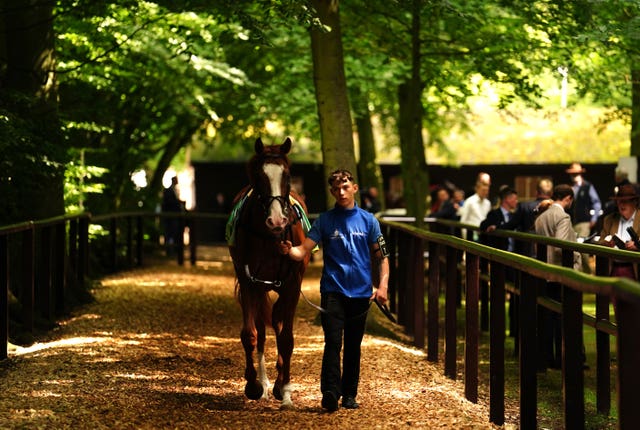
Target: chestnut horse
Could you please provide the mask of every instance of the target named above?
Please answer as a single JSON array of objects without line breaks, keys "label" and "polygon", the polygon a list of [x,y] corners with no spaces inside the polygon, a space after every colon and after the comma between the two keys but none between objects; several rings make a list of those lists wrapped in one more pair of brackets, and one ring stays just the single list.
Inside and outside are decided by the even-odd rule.
[{"label": "chestnut horse", "polygon": [[[269,383],[266,372],[264,352],[266,332],[266,326],[271,325],[275,332],[278,356],[276,365],[277,375],[273,388],[273,394],[281,403],[281,409],[294,407],[291,398],[290,365],[294,342],[293,331],[294,317],[301,289],[302,278],[309,260],[297,262],[279,252],[278,244],[285,239],[298,246],[305,238],[303,224],[307,225],[306,208],[302,199],[291,190],[290,175],[290,163],[287,155],[291,147],[291,141],[288,137],[282,145],[265,146],[259,138],[255,141],[255,153],[248,163],[249,184],[234,198],[235,208],[230,220],[234,224],[233,239],[229,241],[229,248],[237,278],[236,294],[242,309],[243,319],[241,338],[246,360],[245,375],[246,383],[244,392],[248,399],[267,399]],[[270,290],[277,293],[277,299],[272,303],[269,294]],[[254,360],[254,352],[257,352],[257,372]]]}]

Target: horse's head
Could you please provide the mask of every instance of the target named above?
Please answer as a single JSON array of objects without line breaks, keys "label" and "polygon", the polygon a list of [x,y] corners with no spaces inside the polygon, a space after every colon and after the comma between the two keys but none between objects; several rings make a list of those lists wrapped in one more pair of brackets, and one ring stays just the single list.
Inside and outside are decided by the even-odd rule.
[{"label": "horse's head", "polygon": [[289,221],[288,217],[290,212],[289,193],[291,188],[290,181],[290,163],[287,155],[291,148],[291,141],[288,137],[281,145],[265,146],[259,137],[254,144],[255,154],[249,162],[249,174],[251,185],[259,200],[264,210],[266,228],[275,234],[282,234]]}]

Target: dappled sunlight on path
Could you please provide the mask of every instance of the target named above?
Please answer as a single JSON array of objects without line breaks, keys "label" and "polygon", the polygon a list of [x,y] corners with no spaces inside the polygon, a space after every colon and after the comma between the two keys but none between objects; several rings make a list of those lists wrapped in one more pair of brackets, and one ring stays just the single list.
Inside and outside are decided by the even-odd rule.
[{"label": "dappled sunlight on path", "polygon": [[[317,324],[317,311],[301,299],[296,320],[292,374],[294,411],[281,411],[275,399],[253,402],[243,396],[244,355],[239,338],[241,314],[234,297],[234,276],[225,249],[209,250],[209,260],[182,267],[167,262],[105,277],[94,287],[95,302],[77,311],[43,339],[30,347],[17,347],[0,366],[0,427],[10,429],[34,428],[151,429],[209,429],[300,428],[330,429],[341,428],[428,428],[473,429],[498,428],[489,424],[487,406],[471,404],[464,399],[462,384],[445,379],[438,367],[427,362],[424,352],[395,340],[366,335],[363,344],[363,357],[358,410],[340,410],[332,414],[324,413],[320,407],[319,378],[323,344],[322,330]],[[309,267],[303,288],[310,302],[319,303],[318,289],[320,266],[315,264]],[[266,354],[269,378],[275,378],[275,344],[273,333],[268,331]],[[376,310],[369,318],[383,318]]]}]

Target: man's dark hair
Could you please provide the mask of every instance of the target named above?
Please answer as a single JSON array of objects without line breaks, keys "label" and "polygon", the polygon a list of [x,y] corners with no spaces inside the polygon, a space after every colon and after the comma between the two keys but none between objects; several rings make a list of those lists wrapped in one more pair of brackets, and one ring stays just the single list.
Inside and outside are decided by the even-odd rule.
[{"label": "man's dark hair", "polygon": [[344,169],[337,169],[331,173],[328,179],[328,185],[333,186],[336,181],[341,184],[342,183],[350,181],[350,182],[354,182],[353,175],[348,170]]},{"label": "man's dark hair", "polygon": [[555,201],[561,200],[563,199],[567,196],[571,196],[571,198],[574,198],[574,194],[573,190],[571,186],[567,184],[558,184],[560,185],[555,186],[553,190],[552,199]]},{"label": "man's dark hair", "polygon": [[499,190],[498,196],[501,201],[505,199],[507,197],[513,194],[517,194],[517,191],[509,186],[502,186]]}]

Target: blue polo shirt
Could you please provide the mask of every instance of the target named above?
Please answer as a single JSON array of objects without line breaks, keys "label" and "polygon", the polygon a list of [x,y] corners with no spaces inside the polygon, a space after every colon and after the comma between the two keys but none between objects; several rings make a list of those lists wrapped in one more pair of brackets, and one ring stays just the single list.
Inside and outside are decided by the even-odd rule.
[{"label": "blue polo shirt", "polygon": [[322,246],[324,263],[320,286],[321,293],[337,292],[351,298],[369,298],[372,294],[370,247],[382,235],[379,223],[373,214],[362,209],[356,205],[353,209],[345,209],[337,205],[332,209],[323,213],[316,219],[307,235],[312,240]]}]

